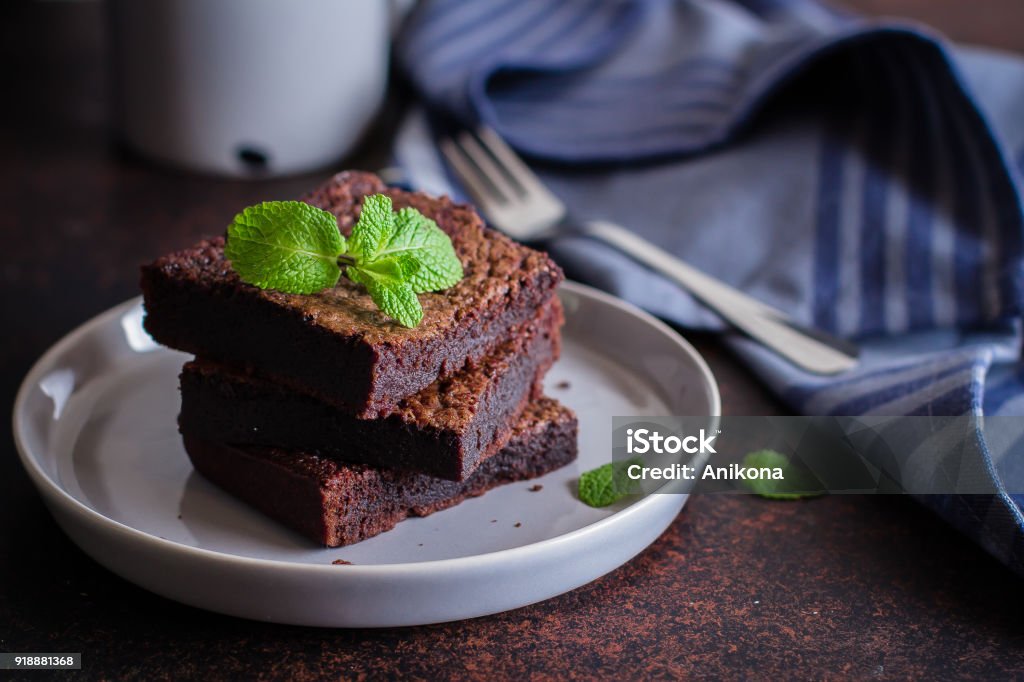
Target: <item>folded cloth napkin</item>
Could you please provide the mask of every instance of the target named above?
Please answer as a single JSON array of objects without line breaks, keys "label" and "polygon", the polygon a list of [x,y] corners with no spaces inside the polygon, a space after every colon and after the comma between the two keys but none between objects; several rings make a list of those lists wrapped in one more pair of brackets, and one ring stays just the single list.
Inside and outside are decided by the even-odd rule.
[{"label": "folded cloth napkin", "polygon": [[[530,160],[540,175],[579,217],[618,221],[705,271],[807,322],[859,341],[865,354],[859,368],[838,378],[807,375],[746,338],[726,333],[727,342],[797,413],[847,415],[1011,415],[1024,413],[1024,372],[1020,368],[1022,235],[1021,168],[1024,164],[1024,62],[992,52],[951,48],[930,31],[917,25],[869,22],[806,0],[492,0],[424,0],[410,16],[398,43],[399,61],[420,93],[426,110],[489,124]],[[989,461],[997,495],[932,495],[921,500],[1016,571],[1024,573],[1024,497],[1007,491],[1024,491],[1024,439],[995,450],[981,437],[975,445]],[[599,242],[562,236],[548,246],[573,277],[608,290],[676,324],[691,328],[722,329],[720,321],[671,283]],[[414,112],[397,138],[395,157],[415,187],[461,196],[432,143],[428,116]]]}]

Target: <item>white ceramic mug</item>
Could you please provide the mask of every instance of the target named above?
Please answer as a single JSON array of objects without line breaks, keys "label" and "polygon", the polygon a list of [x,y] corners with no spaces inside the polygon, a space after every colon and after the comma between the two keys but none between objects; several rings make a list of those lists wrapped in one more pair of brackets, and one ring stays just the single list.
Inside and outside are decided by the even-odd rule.
[{"label": "white ceramic mug", "polygon": [[239,177],[264,177],[305,171],[331,164],[351,149],[372,120],[384,96],[387,80],[391,9],[387,0],[109,0],[111,57],[117,129],[123,140],[146,156],[187,168]]}]

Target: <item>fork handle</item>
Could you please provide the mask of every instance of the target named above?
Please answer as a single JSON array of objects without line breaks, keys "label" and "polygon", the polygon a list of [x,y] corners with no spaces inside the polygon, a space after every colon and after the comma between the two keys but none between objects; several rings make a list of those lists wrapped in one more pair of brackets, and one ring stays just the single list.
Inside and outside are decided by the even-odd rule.
[{"label": "fork handle", "polygon": [[734,327],[760,342],[802,369],[818,374],[831,375],[847,371],[856,365],[859,352],[856,346],[819,330],[800,325],[783,312],[759,301],[690,266],[671,254],[618,225],[603,221],[591,221],[573,226],[583,234],[609,244],[683,287],[704,305],[715,312]]}]

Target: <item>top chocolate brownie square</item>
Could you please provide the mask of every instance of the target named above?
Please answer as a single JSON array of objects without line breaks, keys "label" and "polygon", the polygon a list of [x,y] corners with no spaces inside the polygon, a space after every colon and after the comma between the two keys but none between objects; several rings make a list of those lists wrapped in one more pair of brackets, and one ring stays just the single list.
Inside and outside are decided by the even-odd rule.
[{"label": "top chocolate brownie square", "polygon": [[340,173],[302,199],[335,215],[342,233],[349,235],[365,196],[380,193],[390,196],[396,210],[410,205],[435,221],[450,237],[465,270],[464,279],[446,291],[419,295],[424,314],[421,325],[410,330],[392,321],[375,306],[362,287],[342,278],[336,287],[308,296],[261,289],[242,282],[224,257],[224,237],[214,238],[160,258],[141,269],[146,312],[145,329],[161,344],[249,371],[368,419],[394,407],[397,402],[488,354],[531,318],[550,299],[564,275],[547,255],[522,245],[487,227],[470,207],[449,200],[388,187],[371,173],[349,171]]}]

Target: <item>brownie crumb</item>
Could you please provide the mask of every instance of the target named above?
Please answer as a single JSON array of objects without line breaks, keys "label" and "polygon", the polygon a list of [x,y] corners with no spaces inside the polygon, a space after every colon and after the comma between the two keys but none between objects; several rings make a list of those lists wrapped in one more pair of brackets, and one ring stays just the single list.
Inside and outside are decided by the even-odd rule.
[{"label": "brownie crumb", "polygon": [[556,388],[564,390],[570,388],[571,385],[569,381],[562,380],[564,381],[561,381],[556,384]]},{"label": "brownie crumb", "polygon": [[333,565],[351,565],[351,562],[343,559],[337,559],[333,561],[332,562]]},{"label": "brownie crumb", "polygon": [[531,492],[537,492],[542,490],[543,489],[543,485],[539,484],[534,484],[529,488],[527,489]]},{"label": "brownie crumb", "polygon": [[182,519],[182,515],[180,514],[178,514],[177,517],[178,520]]},{"label": "brownie crumb", "polygon": [[514,525],[514,527],[518,528],[522,526],[522,523],[520,522],[516,522]]},{"label": "brownie crumb", "polygon": [[493,519],[492,518],[491,523],[496,523],[497,521],[497,519]]},{"label": "brownie crumb", "polygon": [[422,547],[423,545],[423,543],[418,543],[418,546]]}]

